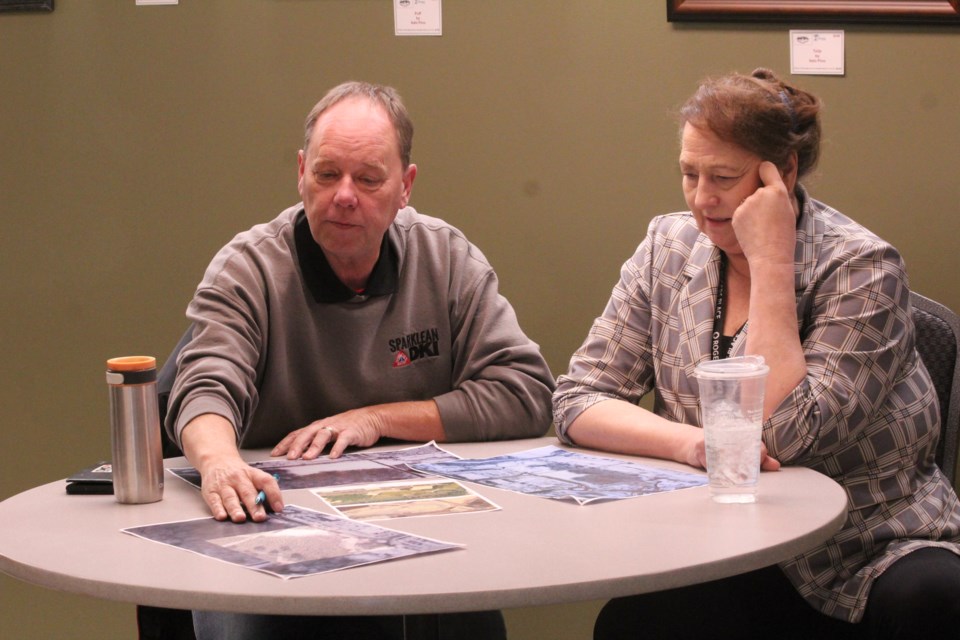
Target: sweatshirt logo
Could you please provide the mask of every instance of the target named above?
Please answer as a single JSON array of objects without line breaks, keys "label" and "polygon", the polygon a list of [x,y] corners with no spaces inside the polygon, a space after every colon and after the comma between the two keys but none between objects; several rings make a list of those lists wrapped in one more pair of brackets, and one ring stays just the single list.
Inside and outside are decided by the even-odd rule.
[{"label": "sweatshirt logo", "polygon": [[439,331],[435,328],[409,334],[389,340],[389,349],[393,356],[392,368],[405,367],[420,359],[439,356]]}]

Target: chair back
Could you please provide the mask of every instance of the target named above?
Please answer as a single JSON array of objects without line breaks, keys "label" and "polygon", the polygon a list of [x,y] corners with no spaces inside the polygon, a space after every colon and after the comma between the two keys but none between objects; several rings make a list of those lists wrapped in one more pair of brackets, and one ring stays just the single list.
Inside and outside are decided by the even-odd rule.
[{"label": "chair back", "polygon": [[169,398],[178,370],[177,360],[180,352],[192,338],[192,323],[180,339],[165,362],[158,375],[157,383],[159,412],[161,425],[161,438],[164,458],[178,457],[183,455],[176,443],[168,435],[164,424],[167,413]]},{"label": "chair back", "polygon": [[941,432],[936,454],[936,461],[951,484],[955,484],[958,452],[958,439],[960,435],[960,341],[960,317],[944,305],[916,293],[911,293],[911,301],[916,332],[916,348],[931,377],[938,396],[941,416]]}]

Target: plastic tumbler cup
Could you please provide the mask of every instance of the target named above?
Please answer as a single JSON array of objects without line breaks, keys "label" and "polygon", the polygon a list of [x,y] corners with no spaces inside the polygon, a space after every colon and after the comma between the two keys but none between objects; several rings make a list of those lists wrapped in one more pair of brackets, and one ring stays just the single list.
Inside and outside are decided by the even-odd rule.
[{"label": "plastic tumbler cup", "polygon": [[756,501],[756,488],[760,470],[760,451],[762,439],[762,419],[765,382],[769,369],[760,356],[747,356],[704,362],[697,366],[694,374],[698,380],[706,451],[706,457],[710,494],[714,501],[724,503],[751,503]]}]

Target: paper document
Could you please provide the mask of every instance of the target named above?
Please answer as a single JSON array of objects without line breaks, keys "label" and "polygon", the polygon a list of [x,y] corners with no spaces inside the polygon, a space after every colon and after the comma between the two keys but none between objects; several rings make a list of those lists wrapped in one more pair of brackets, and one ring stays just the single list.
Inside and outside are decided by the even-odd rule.
[{"label": "paper document", "polygon": [[639,464],[631,461],[577,453],[554,446],[547,446],[515,454],[481,459],[418,464],[415,468],[424,472],[551,499],[572,500],[582,505],[595,501],[630,498],[654,493],[707,485],[706,473],[676,471]]},{"label": "paper document", "polygon": [[260,523],[249,521],[240,524],[206,518],[172,522],[123,529],[127,533],[156,542],[173,546],[225,562],[245,567],[286,579],[306,576],[417,555],[455,549],[463,546],[417,536],[288,504],[282,513],[270,515],[266,521]]}]

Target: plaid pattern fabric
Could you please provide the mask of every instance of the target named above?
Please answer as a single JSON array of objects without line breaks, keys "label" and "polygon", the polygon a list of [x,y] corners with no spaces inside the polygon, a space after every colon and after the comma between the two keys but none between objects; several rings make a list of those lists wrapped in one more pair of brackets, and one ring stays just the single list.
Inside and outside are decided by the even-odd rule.
[{"label": "plaid pattern fabric", "polygon": [[[918,308],[914,297],[913,317],[916,328],[916,343],[918,352],[931,377],[938,396],[941,421],[941,435],[937,448],[937,460],[941,462],[941,469],[946,465],[948,479],[952,478],[956,459],[954,453],[956,446],[956,441],[948,443],[948,430],[949,406],[953,390],[954,370],[956,366],[957,344],[953,326],[941,317],[924,309]],[[945,449],[949,443],[950,449]]]},{"label": "plaid pattern fabric", "polygon": [[[942,546],[960,554],[960,503],[933,460],[939,433],[939,406],[929,375],[916,354],[907,277],[897,250],[838,212],[798,190],[803,212],[798,222],[795,274],[798,324],[808,369],[806,378],[764,423],[764,441],[771,454],[785,464],[807,466],[837,480],[848,491],[848,520],[840,532],[825,544],[780,565],[806,601],[827,615],[853,622],[860,621],[873,579],[897,559],[921,546]],[[572,357],[568,373],[560,377],[554,400],[554,417],[559,436],[567,442],[566,429],[587,407],[608,398],[635,403],[652,389],[655,393],[654,412],[671,420],[699,426],[701,419],[694,368],[709,357],[720,251],[698,231],[691,213],[675,213],[653,219],[646,239],[624,266],[603,315],[596,319],[583,345]],[[732,355],[744,355],[745,340],[735,343]]]}]

